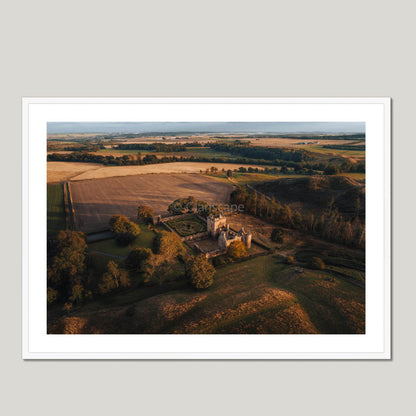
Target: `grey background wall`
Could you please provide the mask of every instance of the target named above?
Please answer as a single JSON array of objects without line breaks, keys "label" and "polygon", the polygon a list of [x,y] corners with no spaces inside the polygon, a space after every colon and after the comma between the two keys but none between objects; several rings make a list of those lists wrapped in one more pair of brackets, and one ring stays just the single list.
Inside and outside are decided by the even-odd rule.
[{"label": "grey background wall", "polygon": [[[1,53],[0,80],[2,215],[1,266],[1,355],[2,413],[55,415],[90,414],[109,415],[134,413],[139,414],[310,414],[329,415],[374,414],[409,413],[414,384],[411,378],[415,363],[414,306],[415,280],[413,264],[414,206],[413,178],[415,153],[414,120],[415,96],[414,9],[412,1],[357,0],[273,1],[124,1],[16,1],[3,2],[0,30]],[[393,202],[394,218],[393,241],[393,361],[389,362],[57,362],[22,362],[21,357],[20,236],[21,96],[391,96],[393,100]]]}]

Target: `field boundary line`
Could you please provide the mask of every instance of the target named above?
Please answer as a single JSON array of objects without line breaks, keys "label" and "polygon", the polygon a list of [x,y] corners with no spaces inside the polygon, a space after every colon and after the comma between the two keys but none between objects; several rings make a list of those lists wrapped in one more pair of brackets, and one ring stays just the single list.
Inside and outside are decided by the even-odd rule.
[{"label": "field boundary line", "polygon": [[69,211],[70,225],[71,230],[76,231],[75,214],[74,206],[70,189],[70,183],[68,182],[66,182],[66,186],[68,195]]}]

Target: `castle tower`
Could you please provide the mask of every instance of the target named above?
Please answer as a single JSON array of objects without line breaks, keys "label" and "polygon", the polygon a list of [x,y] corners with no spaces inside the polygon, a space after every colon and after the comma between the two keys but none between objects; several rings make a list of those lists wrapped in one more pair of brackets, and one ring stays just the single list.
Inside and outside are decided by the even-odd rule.
[{"label": "castle tower", "polygon": [[218,244],[221,250],[225,250],[227,247],[227,239],[226,232],[224,231],[222,231],[219,233]]},{"label": "castle tower", "polygon": [[222,214],[212,215],[212,214],[208,216],[207,221],[207,230],[210,236],[214,238],[217,238],[219,234],[221,228],[226,225],[226,219]]}]

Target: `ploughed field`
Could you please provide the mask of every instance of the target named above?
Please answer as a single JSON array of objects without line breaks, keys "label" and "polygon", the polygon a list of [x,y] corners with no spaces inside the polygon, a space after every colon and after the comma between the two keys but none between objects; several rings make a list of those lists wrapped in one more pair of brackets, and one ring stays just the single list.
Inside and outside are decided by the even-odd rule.
[{"label": "ploughed field", "polygon": [[170,175],[141,175],[71,182],[71,193],[74,205],[76,226],[80,230],[86,233],[98,231],[108,228],[108,224],[112,215],[124,215],[132,219],[136,219],[138,205],[147,205],[153,208],[156,214],[166,213],[168,205],[177,198],[185,198],[192,195],[198,200],[204,200],[211,204],[221,204],[226,203],[233,188],[231,185],[209,177],[198,174],[174,174]]}]

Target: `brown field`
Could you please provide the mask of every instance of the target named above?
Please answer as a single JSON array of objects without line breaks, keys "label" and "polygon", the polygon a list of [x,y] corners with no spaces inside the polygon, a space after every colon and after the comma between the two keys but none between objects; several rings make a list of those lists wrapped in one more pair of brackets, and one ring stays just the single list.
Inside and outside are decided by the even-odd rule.
[{"label": "brown field", "polygon": [[150,205],[157,214],[166,212],[168,206],[173,200],[191,195],[198,199],[204,200],[210,203],[226,203],[233,188],[232,185],[198,174],[174,175],[141,175],[74,182],[71,183],[71,192],[74,203],[75,214],[77,227],[84,232],[98,231],[106,228],[112,215],[122,214],[130,218],[135,218],[138,205]]},{"label": "brown field", "polygon": [[89,163],[65,162],[47,162],[47,183],[57,183],[69,180],[71,178],[89,170],[95,170],[101,168],[102,166],[101,164]]},{"label": "brown field", "polygon": [[[94,179],[115,177],[146,174],[169,174],[192,173],[200,173],[200,170],[204,172],[214,166],[219,170],[238,169],[242,164],[224,163],[214,163],[192,162],[174,162],[172,163],[155,164],[136,166],[101,166],[101,168],[85,172],[71,178],[72,181],[76,181],[90,179]],[[252,165],[244,165],[245,168],[252,167],[264,168],[266,166]],[[54,162],[57,163],[66,163],[64,162]]]}]

